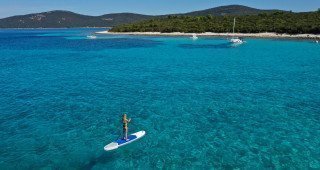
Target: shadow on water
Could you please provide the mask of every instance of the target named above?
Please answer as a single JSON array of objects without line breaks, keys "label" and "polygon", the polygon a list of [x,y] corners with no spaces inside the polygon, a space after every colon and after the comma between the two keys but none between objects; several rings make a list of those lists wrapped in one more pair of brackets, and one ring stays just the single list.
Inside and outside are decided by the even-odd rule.
[{"label": "shadow on water", "polygon": [[105,152],[101,153],[98,157],[93,158],[86,164],[79,169],[85,170],[89,170],[93,168],[96,164],[100,163],[104,164],[106,163],[115,161],[117,157],[115,153],[109,152],[109,154]]},{"label": "shadow on water", "polygon": [[96,50],[111,49],[120,49],[141,48],[151,48],[163,44],[159,41],[149,40],[144,39],[128,38],[114,38],[112,39],[100,39],[92,40],[88,39],[74,40],[66,40],[68,41],[68,45],[66,48],[73,50],[90,51]]},{"label": "shadow on water", "polygon": [[43,50],[62,49],[80,51],[92,51],[108,49],[119,49],[142,48],[150,48],[164,44],[160,41],[153,40],[136,38],[123,38],[101,39],[97,39],[93,40],[87,39],[66,39],[62,36],[46,36],[26,35],[20,35],[14,38],[10,37],[2,37],[0,40],[0,45],[3,41],[7,46],[3,46],[2,49],[13,50]]},{"label": "shadow on water", "polygon": [[238,47],[230,43],[222,43],[220,44],[182,44],[178,46],[178,47],[186,49],[205,49],[203,48],[210,49],[225,49]]}]

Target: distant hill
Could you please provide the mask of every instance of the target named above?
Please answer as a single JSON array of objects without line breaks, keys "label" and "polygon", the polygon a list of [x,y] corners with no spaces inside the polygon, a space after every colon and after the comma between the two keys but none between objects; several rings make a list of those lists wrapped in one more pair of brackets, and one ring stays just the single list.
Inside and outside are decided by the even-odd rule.
[{"label": "distant hill", "polygon": [[83,15],[75,13],[68,11],[60,11],[56,10],[58,11],[53,11],[26,15],[16,16],[5,18],[0,20],[0,28],[57,28],[80,27],[109,27],[117,25],[126,23],[130,23],[152,18],[152,16],[142,15],[140,14],[128,13],[108,14],[100,16],[91,16]]},{"label": "distant hill", "polygon": [[249,7],[240,5],[229,5],[227,6],[222,6],[208,9],[204,10],[191,12],[183,14],[183,15],[196,16],[212,15],[215,16],[234,15],[256,15],[262,13],[267,13],[280,11],[282,10],[263,10]]},{"label": "distant hill", "polygon": [[[138,14],[130,13],[122,13],[108,14],[100,16],[93,16],[83,15],[67,11],[56,10],[47,12],[16,16],[0,19],[0,28],[59,28],[82,27],[110,27],[117,26],[123,24],[127,24],[149,19],[166,17],[168,15],[155,16]],[[262,13],[266,13],[280,10],[262,10],[239,5],[230,5],[228,6],[223,6],[204,10],[181,14],[170,14],[173,15],[204,16],[205,15],[221,16],[226,15],[254,15]]]}]

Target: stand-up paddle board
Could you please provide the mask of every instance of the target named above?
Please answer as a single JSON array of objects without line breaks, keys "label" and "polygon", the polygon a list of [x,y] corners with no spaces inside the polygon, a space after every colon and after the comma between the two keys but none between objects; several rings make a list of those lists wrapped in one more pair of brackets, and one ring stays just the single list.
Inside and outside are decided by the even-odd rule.
[{"label": "stand-up paddle board", "polygon": [[114,150],[120,147],[135,141],[141,138],[145,135],[146,132],[144,131],[140,131],[135,133],[134,133],[128,136],[128,140],[123,139],[119,139],[105,146],[104,149],[105,151],[109,151]]}]

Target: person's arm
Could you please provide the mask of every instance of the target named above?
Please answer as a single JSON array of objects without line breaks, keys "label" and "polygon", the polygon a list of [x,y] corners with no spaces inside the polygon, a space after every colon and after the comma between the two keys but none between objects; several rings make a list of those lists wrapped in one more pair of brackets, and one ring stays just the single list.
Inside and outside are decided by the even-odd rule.
[{"label": "person's arm", "polygon": [[131,120],[131,118],[127,119],[127,122],[130,122]]}]

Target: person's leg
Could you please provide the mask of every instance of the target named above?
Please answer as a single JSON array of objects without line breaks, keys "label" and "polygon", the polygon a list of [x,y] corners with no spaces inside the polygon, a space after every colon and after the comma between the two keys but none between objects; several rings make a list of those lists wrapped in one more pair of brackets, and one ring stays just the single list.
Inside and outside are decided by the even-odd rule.
[{"label": "person's leg", "polygon": [[125,140],[128,140],[128,134],[127,136],[128,132],[128,128],[126,128],[125,133]]}]

